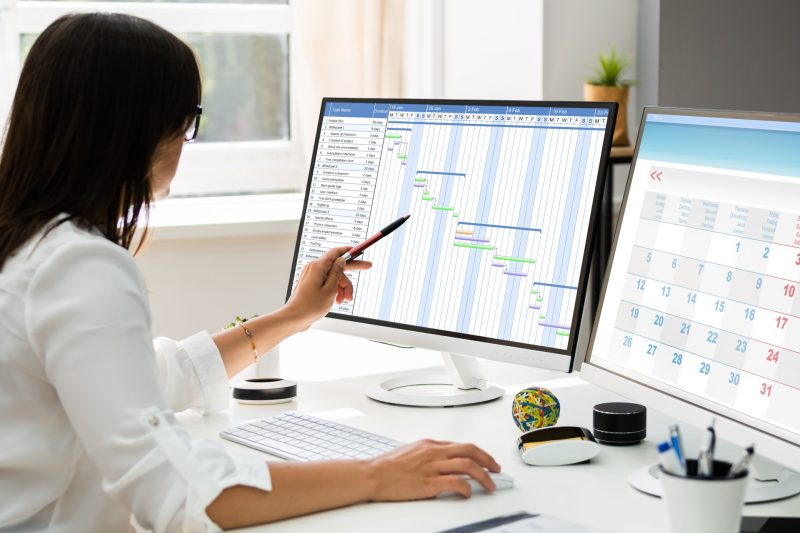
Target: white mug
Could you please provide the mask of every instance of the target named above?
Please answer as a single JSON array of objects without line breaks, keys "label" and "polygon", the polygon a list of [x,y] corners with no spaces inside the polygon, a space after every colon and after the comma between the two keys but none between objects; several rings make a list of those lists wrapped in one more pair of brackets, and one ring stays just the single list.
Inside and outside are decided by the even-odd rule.
[{"label": "white mug", "polygon": [[687,469],[691,475],[683,476],[667,472],[661,469],[660,477],[670,531],[674,533],[739,533],[742,511],[748,479],[748,471],[743,472],[733,477],[726,477],[731,465],[721,461],[714,461],[714,476],[705,478],[697,477],[696,460],[687,460]]}]

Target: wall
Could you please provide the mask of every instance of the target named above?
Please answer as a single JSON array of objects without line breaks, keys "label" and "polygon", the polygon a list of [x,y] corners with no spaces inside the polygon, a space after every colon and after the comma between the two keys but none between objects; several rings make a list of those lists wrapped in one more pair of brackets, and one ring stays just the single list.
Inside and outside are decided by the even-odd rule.
[{"label": "wall", "polygon": [[0,80],[0,124],[5,126],[16,87],[8,82],[7,73],[18,73],[19,65],[19,38],[16,32],[17,22],[16,5],[14,0],[0,0],[0,73],[4,73]]},{"label": "wall", "polygon": [[[629,57],[634,65],[628,76],[636,78],[638,0],[561,0],[557,1],[501,0],[488,3],[483,0],[444,0],[442,14],[442,85],[440,95],[449,98],[485,98],[583,100],[582,84],[591,75],[599,52],[615,48]],[[634,88],[633,97],[635,104],[636,92]]]},{"label": "wall", "polygon": [[525,0],[444,0],[442,19],[442,87],[439,95],[448,98],[512,99],[529,100],[542,99],[542,2]]},{"label": "wall", "polygon": [[236,316],[250,316],[257,313],[262,314],[275,309],[283,303],[289,279],[296,234],[287,232],[272,235],[178,240],[154,240],[137,260],[147,282],[154,322],[154,335],[182,338],[202,329],[212,332],[222,328]]},{"label": "wall", "polygon": [[[637,52],[637,24],[638,0],[560,0],[544,2],[543,65],[543,95],[544,99],[583,100],[583,84],[589,77],[593,76],[599,53],[609,51],[613,48],[630,59],[633,64],[625,76],[636,80],[638,73],[636,66]],[[631,109],[637,108],[637,89],[632,87],[630,97]],[[638,118],[629,113],[629,128],[638,122]]]},{"label": "wall", "polygon": [[659,42],[660,30],[659,25],[661,0],[639,0],[638,24],[637,33],[637,92],[638,100],[636,109],[632,109],[631,114],[635,117],[641,118],[644,106],[658,106],[658,88]]},{"label": "wall", "polygon": [[748,0],[670,0],[661,2],[661,39],[659,69],[659,99],[661,105],[725,109],[800,112],[800,100],[797,87],[800,83],[800,71],[797,67],[800,44],[798,25],[800,18],[800,2],[793,0],[771,0],[767,2],[755,2]]},{"label": "wall", "polygon": [[[624,77],[637,80],[639,75],[638,62],[638,24],[639,2],[635,0],[561,0],[544,2],[543,63],[543,98],[557,100],[583,100],[583,83],[593,75],[599,53],[608,53],[612,48],[631,60],[631,66]],[[638,85],[631,87],[629,95],[628,116],[629,139],[635,143],[641,112]],[[629,171],[629,165],[614,165],[613,185],[615,212],[620,203]]]}]

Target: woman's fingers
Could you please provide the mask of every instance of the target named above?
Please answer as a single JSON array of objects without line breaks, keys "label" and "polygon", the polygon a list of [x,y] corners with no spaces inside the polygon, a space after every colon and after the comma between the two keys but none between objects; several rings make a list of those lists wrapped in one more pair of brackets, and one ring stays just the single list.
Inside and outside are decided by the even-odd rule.
[{"label": "woman's fingers", "polygon": [[500,465],[487,453],[483,450],[472,444],[448,444],[446,450],[446,457],[453,458],[461,457],[470,459],[482,467],[494,472],[500,472]]},{"label": "woman's fingers", "polygon": [[470,478],[474,479],[488,491],[494,491],[496,487],[485,467],[479,461],[499,467],[489,456],[474,446],[425,439],[412,444],[400,447],[371,461],[371,466],[377,470],[376,479],[381,480],[372,499],[379,501],[391,501],[428,498],[444,493],[458,493],[467,498],[472,494]]},{"label": "woman's fingers", "polygon": [[346,246],[340,246],[331,248],[324,254],[319,258],[325,260],[334,260],[339,257],[340,257],[349,250],[351,249],[351,246],[344,245]]},{"label": "woman's fingers", "polygon": [[470,459],[459,457],[458,458],[448,459],[444,461],[438,462],[436,466],[439,473],[444,474],[465,474],[479,482],[487,491],[493,491],[497,488],[485,469]]},{"label": "woman's fingers", "polygon": [[316,260],[321,266],[325,275],[329,274],[331,268],[337,259],[351,248],[347,246],[338,246],[330,249]]},{"label": "woman's fingers", "polygon": [[[338,266],[335,271],[330,271],[336,263],[337,259],[347,251],[350,247],[344,246],[329,249],[319,260],[322,265],[327,271],[326,275],[329,277],[333,276],[337,277],[336,281],[337,285],[337,292],[335,298],[337,304],[341,303],[346,300],[352,301],[353,295],[353,290],[352,283],[349,278],[338,271]],[[344,265],[343,271],[358,271],[368,269],[372,267],[372,263],[368,261],[353,261]],[[330,262],[330,267],[327,263]]]},{"label": "woman's fingers", "polygon": [[445,493],[457,493],[466,498],[471,497],[471,488],[466,479],[458,475],[444,475],[438,477],[433,483],[433,487],[437,495]]},{"label": "woman's fingers", "polygon": [[372,267],[372,262],[368,261],[360,260],[354,260],[347,263],[345,267],[345,271],[358,270],[364,270],[368,269]]},{"label": "woman's fingers", "polygon": [[335,258],[328,271],[326,280],[324,284],[325,288],[331,291],[335,289],[338,291],[338,288],[341,278],[347,278],[343,274],[345,262],[343,259]]},{"label": "woman's fingers", "polygon": [[336,303],[339,304],[343,303],[345,300],[352,299],[352,297],[348,298],[346,293],[344,289],[340,288],[337,293],[335,300]]},{"label": "woman's fingers", "polygon": [[337,303],[341,303],[341,301],[346,300],[352,301],[353,297],[353,288],[351,280],[345,275],[341,275],[338,281]]},{"label": "woman's fingers", "polygon": [[428,444],[445,446],[448,445],[453,445],[454,443],[450,441],[443,441],[432,439],[426,439],[423,441],[428,443]]},{"label": "woman's fingers", "polygon": [[348,277],[344,274],[344,270],[364,270],[373,266],[367,261],[355,261],[348,264],[340,257],[351,248],[347,245],[332,248],[317,259],[306,264],[302,270],[292,295],[288,304],[296,311],[296,315],[301,319],[300,329],[306,329],[310,324],[326,315],[334,303],[340,304],[347,300],[353,300],[353,287]]}]

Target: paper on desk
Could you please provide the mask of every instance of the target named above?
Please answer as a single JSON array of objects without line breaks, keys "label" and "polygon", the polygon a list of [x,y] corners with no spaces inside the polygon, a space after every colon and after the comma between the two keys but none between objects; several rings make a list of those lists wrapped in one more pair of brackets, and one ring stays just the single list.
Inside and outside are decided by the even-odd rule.
[{"label": "paper on desk", "polygon": [[548,533],[609,533],[608,531],[584,526],[563,520],[552,516],[543,515],[539,515],[520,520],[515,522],[487,530],[484,530],[488,533],[527,533],[545,531]]},{"label": "paper on desk", "polygon": [[531,533],[537,532],[558,533],[610,533],[606,530],[583,526],[551,516],[525,513],[499,517],[449,530],[441,533]]}]

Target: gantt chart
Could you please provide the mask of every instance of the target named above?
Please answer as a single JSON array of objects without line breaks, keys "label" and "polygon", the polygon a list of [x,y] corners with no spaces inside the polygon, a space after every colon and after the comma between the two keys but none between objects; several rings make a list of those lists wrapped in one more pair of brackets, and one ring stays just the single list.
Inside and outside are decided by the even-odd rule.
[{"label": "gantt chart", "polygon": [[410,220],[386,239],[368,249],[362,258],[375,263],[369,271],[348,273],[354,285],[354,301],[332,307],[334,313],[566,350],[575,308],[607,120],[607,109],[327,102],[324,112],[310,180],[295,273],[295,284],[303,265],[336,245],[356,245],[393,220],[410,213]]}]

